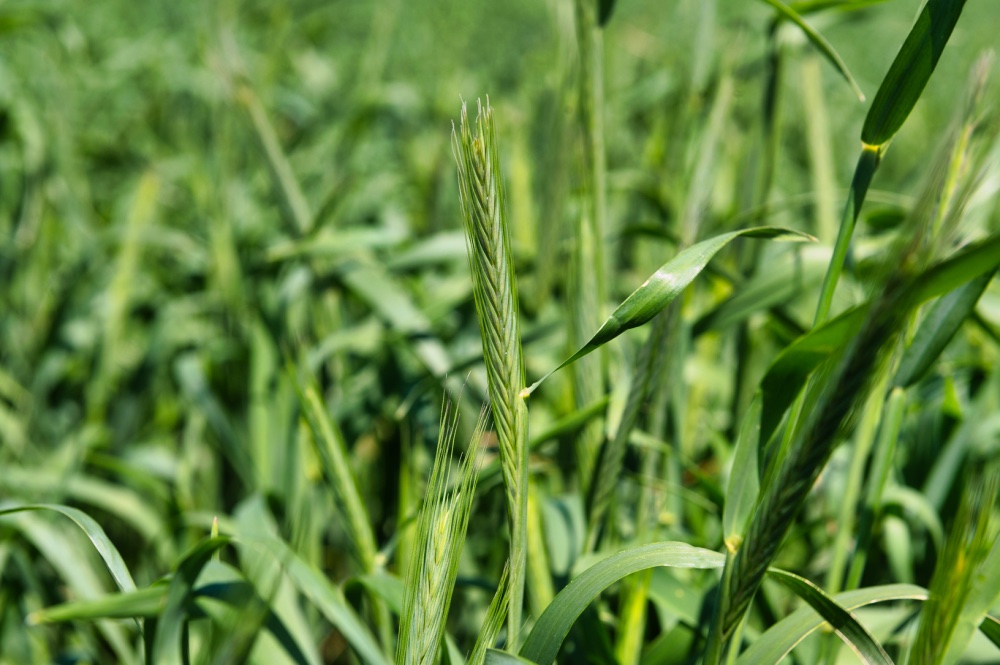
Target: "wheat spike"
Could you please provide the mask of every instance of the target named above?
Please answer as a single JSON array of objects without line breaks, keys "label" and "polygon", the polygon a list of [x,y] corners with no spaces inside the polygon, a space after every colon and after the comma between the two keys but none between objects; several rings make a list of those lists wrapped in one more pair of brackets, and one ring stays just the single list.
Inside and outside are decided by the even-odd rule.
[{"label": "wheat spike", "polygon": [[474,296],[481,333],[491,407],[498,438],[511,535],[510,605],[508,615],[509,642],[516,645],[521,617],[526,559],[527,487],[526,406],[521,392],[525,384],[520,340],[518,302],[510,242],[510,236],[493,113],[487,98],[485,110],[480,103],[473,136],[464,102],[462,107],[460,129],[452,132],[453,147],[458,166],[459,188],[464,217]]}]

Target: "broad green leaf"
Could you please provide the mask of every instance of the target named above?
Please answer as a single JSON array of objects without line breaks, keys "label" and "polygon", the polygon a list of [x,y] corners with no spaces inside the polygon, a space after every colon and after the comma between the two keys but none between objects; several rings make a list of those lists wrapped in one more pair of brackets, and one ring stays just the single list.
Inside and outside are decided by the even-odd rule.
[{"label": "broad green leaf", "polygon": [[861,659],[863,663],[882,664],[892,665],[892,661],[882,647],[851,613],[813,583],[802,577],[772,567],[769,571],[770,577],[788,588],[805,601],[831,625],[837,634]]},{"label": "broad green leaf", "polygon": [[965,0],[929,0],[920,13],[915,24],[904,42],[876,94],[863,126],[861,138],[866,145],[879,146],[890,140],[906,120],[923,91],[939,59],[965,4]]},{"label": "broad green leaf", "polygon": [[717,552],[695,547],[679,542],[664,542],[635,547],[615,554],[594,565],[572,581],[561,591],[539,618],[519,653],[521,657],[543,665],[547,665],[554,661],[562,644],[576,620],[601,592],[612,584],[633,573],[657,566],[666,566],[686,568],[722,568],[725,562],[725,556]]},{"label": "broad green leaf", "polygon": [[487,649],[485,657],[485,665],[536,665],[533,662],[522,657],[495,649]]},{"label": "broad green leaf", "polygon": [[747,522],[755,507],[760,485],[758,466],[758,451],[760,434],[761,395],[758,391],[744,415],[737,440],[726,495],[723,514],[723,536],[728,549],[735,551],[739,547]]},{"label": "broad green leaf", "polygon": [[231,541],[227,536],[205,539],[185,555],[170,581],[164,611],[157,622],[155,635],[153,641],[153,662],[168,665],[184,665],[185,661],[182,641],[184,624],[188,621],[187,610],[194,593],[194,585],[201,571],[216,551]]},{"label": "broad green leaf", "polygon": [[124,592],[134,591],[136,586],[118,550],[107,536],[103,529],[95,520],[76,508],[54,504],[28,504],[17,506],[7,506],[0,508],[0,515],[26,511],[38,511],[47,510],[60,513],[72,520],[81,528],[94,545],[104,562],[119,588]]},{"label": "broad green leaf", "polygon": [[528,395],[546,378],[554,372],[589,354],[626,331],[646,323],[664,309],[700,274],[707,264],[720,250],[737,237],[763,238],[802,241],[815,239],[807,234],[778,227],[757,227],[723,234],[696,244],[683,250],[654,273],[617,308],[588,342],[560,365],[525,391]]},{"label": "broad green leaf", "polygon": [[863,93],[841,57],[827,40],[811,26],[793,9],[779,0],[762,0],[767,4],[778,11],[780,15],[789,20],[799,27],[809,40],[837,70],[844,78],[860,101],[864,101],[865,97]]},{"label": "broad green leaf", "polygon": [[905,388],[913,385],[924,375],[964,323],[967,317],[973,312],[980,297],[993,277],[993,272],[985,272],[968,283],[945,295],[935,304],[921,321],[915,336],[903,355],[894,380],[894,385]]},{"label": "broad green leaf", "polygon": [[[756,640],[737,660],[737,665],[759,665],[763,663],[777,663],[790,653],[792,649],[811,633],[824,625],[826,621],[813,607],[804,607],[775,624]],[[833,596],[833,601],[843,609],[849,611],[874,603],[901,600],[926,600],[928,596],[927,590],[918,586],[907,584],[894,584],[844,592]]]}]

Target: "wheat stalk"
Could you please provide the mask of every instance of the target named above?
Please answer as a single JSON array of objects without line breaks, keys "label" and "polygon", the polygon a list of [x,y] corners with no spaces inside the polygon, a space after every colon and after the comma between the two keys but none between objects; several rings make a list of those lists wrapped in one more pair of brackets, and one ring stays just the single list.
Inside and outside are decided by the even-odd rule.
[{"label": "wheat stalk", "polygon": [[491,407],[498,438],[502,473],[505,485],[511,538],[510,569],[510,602],[508,614],[509,643],[516,646],[523,602],[527,533],[527,439],[526,407],[521,392],[525,384],[519,329],[518,301],[510,243],[510,235],[493,115],[487,98],[485,110],[480,102],[473,136],[464,102],[462,107],[460,129],[452,132],[453,147],[458,166],[459,191],[463,209],[474,296],[481,334]]},{"label": "wheat stalk", "polygon": [[852,428],[860,406],[891,356],[891,346],[897,338],[908,307],[906,281],[896,274],[873,307],[869,317],[810,412],[788,453],[765,487],[759,499],[742,545],[731,561],[732,571],[724,579],[718,617],[712,630],[719,632],[709,643],[711,654],[705,662],[717,662],[715,658],[738,626],[795,517],[836,446]]}]

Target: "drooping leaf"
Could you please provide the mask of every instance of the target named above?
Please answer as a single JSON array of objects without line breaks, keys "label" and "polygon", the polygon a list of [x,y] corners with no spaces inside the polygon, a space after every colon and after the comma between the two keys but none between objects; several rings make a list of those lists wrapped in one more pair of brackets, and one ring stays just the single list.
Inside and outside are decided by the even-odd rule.
[{"label": "drooping leaf", "polygon": [[120,553],[110,540],[101,526],[92,518],[78,509],[67,506],[52,504],[27,504],[23,505],[0,507],[0,515],[9,514],[25,511],[42,511],[46,510],[60,513],[72,520],[81,528],[94,545],[104,562],[119,588],[123,591],[127,592],[136,590],[136,586]]},{"label": "drooping leaf", "polygon": [[[827,620],[812,607],[803,607],[772,626],[751,645],[737,660],[737,665],[757,665],[761,663],[779,663],[798,644],[811,633],[821,627]],[[845,592],[833,596],[833,600],[842,608],[849,611],[874,603],[901,600],[926,600],[928,596],[927,590],[921,587],[909,584],[892,584]]]},{"label": "drooping leaf", "polygon": [[834,67],[840,73],[850,86],[854,93],[860,101],[864,101],[865,97],[843,59],[826,39],[802,18],[802,16],[793,9],[779,0],[762,0],[767,4],[775,9],[779,14],[799,27],[807,38]]},{"label": "drooping leaf", "polygon": [[802,577],[772,567],[769,571],[771,579],[777,581],[788,588],[805,601],[831,625],[839,637],[867,664],[877,664],[892,665],[892,661],[881,646],[850,612],[813,583]]}]

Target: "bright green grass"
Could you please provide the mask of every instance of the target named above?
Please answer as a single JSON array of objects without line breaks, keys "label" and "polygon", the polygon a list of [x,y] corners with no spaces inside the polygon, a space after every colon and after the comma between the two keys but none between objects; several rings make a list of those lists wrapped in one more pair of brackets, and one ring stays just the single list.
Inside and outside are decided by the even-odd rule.
[{"label": "bright green grass", "polygon": [[623,665],[807,663],[986,663],[1000,660],[1000,454],[1000,330],[997,93],[983,49],[994,45],[997,10],[990,2],[759,2],[596,0],[155,3],[0,2],[0,664],[69,663],[619,663]]}]

